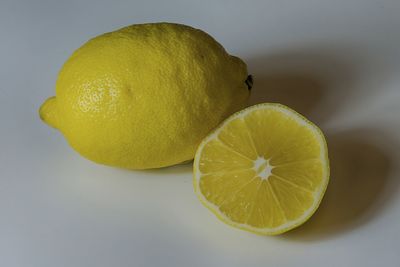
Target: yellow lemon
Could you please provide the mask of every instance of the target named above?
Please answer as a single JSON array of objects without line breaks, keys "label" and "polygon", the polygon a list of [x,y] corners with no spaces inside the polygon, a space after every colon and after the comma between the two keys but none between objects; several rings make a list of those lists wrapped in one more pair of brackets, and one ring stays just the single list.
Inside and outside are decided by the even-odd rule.
[{"label": "yellow lemon", "polygon": [[321,131],[312,123],[296,112],[283,105],[266,103],[253,106],[234,114],[204,139],[197,150],[194,162],[194,188],[201,202],[223,221],[233,226],[259,234],[273,235],[283,233],[300,225],[308,219],[317,209],[327,187],[329,178],[329,164],[325,139]]},{"label": "yellow lemon", "polygon": [[98,163],[132,169],[141,169],[163,167],[193,159],[197,147],[201,140],[226,117],[245,106],[251,84],[251,76],[248,76],[245,63],[237,57],[229,55],[220,44],[205,32],[188,26],[169,23],[149,23],[129,26],[116,31],[101,35],[90,40],[72,54],[60,71],[56,86],[56,96],[48,99],[40,108],[40,116],[48,124],[61,131],[71,146],[83,156]]}]

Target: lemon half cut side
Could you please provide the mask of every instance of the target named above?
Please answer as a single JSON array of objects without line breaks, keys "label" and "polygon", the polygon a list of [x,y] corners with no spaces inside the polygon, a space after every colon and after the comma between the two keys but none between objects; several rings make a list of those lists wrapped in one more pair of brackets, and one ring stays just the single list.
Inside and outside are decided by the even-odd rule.
[{"label": "lemon half cut side", "polygon": [[234,114],[227,119],[201,142],[196,153],[194,163],[194,188],[201,202],[225,223],[241,229],[264,235],[276,235],[292,229],[300,225],[309,219],[319,206],[327,187],[329,179],[329,164],[327,146],[324,136],[320,129],[300,114],[284,105],[271,103],[264,103],[247,108]]}]

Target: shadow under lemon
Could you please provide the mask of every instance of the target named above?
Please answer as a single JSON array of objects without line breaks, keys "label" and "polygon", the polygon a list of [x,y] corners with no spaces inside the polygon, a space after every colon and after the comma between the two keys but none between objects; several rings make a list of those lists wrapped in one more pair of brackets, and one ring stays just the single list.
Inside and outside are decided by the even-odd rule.
[{"label": "shadow under lemon", "polygon": [[175,165],[164,167],[159,168],[151,169],[140,170],[140,172],[147,174],[192,174],[193,170],[193,160],[189,160]]},{"label": "shadow under lemon", "polygon": [[250,103],[251,105],[268,102],[284,104],[302,114],[309,115],[314,107],[321,99],[323,92],[323,84],[315,77],[308,75],[292,73],[278,73],[265,76],[260,75],[256,77],[254,88],[250,97]]},{"label": "shadow under lemon", "polygon": [[287,48],[270,51],[264,55],[255,56],[244,60],[248,63],[249,71],[253,76],[254,84],[250,101],[251,105],[264,102],[274,102],[283,104],[288,106],[305,116],[312,121],[320,125],[332,118],[340,108],[352,102],[353,94],[359,89],[360,71],[366,63],[364,55],[359,51],[351,47],[328,44],[315,44],[302,47]]}]

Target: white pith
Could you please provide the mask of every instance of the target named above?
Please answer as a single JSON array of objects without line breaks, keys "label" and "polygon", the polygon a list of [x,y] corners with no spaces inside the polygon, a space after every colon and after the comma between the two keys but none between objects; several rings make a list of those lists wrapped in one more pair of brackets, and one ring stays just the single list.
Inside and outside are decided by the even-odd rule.
[{"label": "white pith", "polygon": [[274,167],[270,164],[269,160],[259,156],[254,162],[253,170],[256,172],[257,176],[261,178],[262,180],[266,180],[272,175],[272,171]]}]

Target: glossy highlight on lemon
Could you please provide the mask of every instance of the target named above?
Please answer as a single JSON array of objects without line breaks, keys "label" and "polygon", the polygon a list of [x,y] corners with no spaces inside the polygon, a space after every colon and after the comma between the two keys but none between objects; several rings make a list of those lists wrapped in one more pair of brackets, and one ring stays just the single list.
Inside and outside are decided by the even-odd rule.
[{"label": "glossy highlight on lemon", "polygon": [[129,26],[113,32],[103,34],[90,40],[74,52],[61,69],[56,85],[56,96],[48,98],[40,109],[40,116],[44,122],[60,131],[75,150],[88,159],[102,164],[131,169],[157,168],[176,164],[193,159],[197,146],[207,134],[228,116],[246,106],[249,95],[249,82],[246,64],[237,57],[229,55],[221,45],[205,32],[188,26],[171,23],[150,23]]},{"label": "glossy highlight on lemon", "polygon": [[202,141],[196,153],[194,163],[194,188],[201,202],[225,223],[241,229],[264,235],[276,235],[290,230],[300,225],[310,218],[319,206],[329,181],[329,162],[326,142],[323,134],[319,128],[295,111],[285,106],[278,104],[264,103],[247,108],[232,115]]}]

